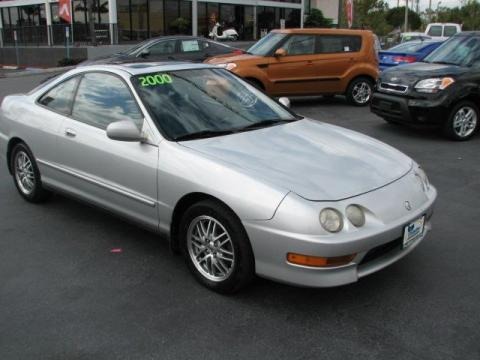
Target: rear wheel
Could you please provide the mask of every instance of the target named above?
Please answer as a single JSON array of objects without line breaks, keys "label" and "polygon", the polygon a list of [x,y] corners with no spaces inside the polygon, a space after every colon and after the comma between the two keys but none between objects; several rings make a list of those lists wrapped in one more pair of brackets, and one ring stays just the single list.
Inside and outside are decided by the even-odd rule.
[{"label": "rear wheel", "polygon": [[250,283],[254,276],[254,256],[246,233],[240,222],[230,209],[212,200],[206,200],[193,205],[184,214],[180,227],[180,233],[185,260],[191,272],[200,283],[210,289],[222,293],[234,293]]},{"label": "rear wheel", "polygon": [[444,132],[450,139],[458,141],[464,141],[470,139],[478,129],[479,125],[480,116],[478,107],[472,101],[460,101],[453,109],[447,121],[444,126]]},{"label": "rear wheel", "polygon": [[365,77],[360,77],[353,80],[349,85],[346,94],[347,100],[352,104],[356,106],[364,106],[368,104],[371,98],[373,91],[373,82],[369,78]]},{"label": "rear wheel", "polygon": [[29,202],[38,203],[46,200],[51,194],[51,193],[43,188],[39,170],[33,155],[29,148],[23,143],[18,143],[12,150],[10,161],[14,182],[17,189],[22,197]]}]

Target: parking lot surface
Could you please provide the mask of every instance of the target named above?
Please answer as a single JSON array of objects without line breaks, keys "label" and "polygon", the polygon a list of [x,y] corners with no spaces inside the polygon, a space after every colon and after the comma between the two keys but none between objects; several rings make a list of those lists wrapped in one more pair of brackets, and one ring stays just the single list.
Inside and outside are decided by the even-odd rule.
[{"label": "parking lot surface", "polygon": [[[328,100],[320,98],[295,99],[292,108],[300,114],[362,132],[396,147],[420,163],[439,192],[431,233],[418,248],[401,261],[352,285],[326,289],[297,288],[259,279],[243,292],[234,296],[221,296],[200,286],[189,273],[181,257],[172,255],[166,240],[100,210],[58,195],[45,205],[29,205],[18,195],[4,163],[0,163],[0,359],[328,359],[480,359],[480,170],[479,161],[480,135],[468,142],[454,143],[429,130],[420,131],[387,124],[364,108],[349,107],[341,97]],[[41,80],[40,76],[0,79],[0,99],[8,94],[28,90]]]}]

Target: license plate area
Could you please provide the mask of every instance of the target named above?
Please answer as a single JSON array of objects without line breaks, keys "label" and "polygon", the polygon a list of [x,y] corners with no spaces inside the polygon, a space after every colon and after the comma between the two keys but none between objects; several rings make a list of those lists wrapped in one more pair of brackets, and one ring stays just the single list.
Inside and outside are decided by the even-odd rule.
[{"label": "license plate area", "polygon": [[424,232],[425,222],[425,216],[422,216],[404,227],[404,232],[403,237],[402,248],[405,248],[409,246],[419,238],[423,236]]}]

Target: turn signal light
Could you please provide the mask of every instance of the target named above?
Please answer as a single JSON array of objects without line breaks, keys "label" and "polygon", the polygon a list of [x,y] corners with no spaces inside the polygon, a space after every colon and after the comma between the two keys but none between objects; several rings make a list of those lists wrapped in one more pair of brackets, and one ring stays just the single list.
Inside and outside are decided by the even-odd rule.
[{"label": "turn signal light", "polygon": [[287,261],[293,264],[306,266],[313,267],[333,267],[338,266],[345,265],[351,262],[355,258],[356,254],[334,257],[322,257],[305,255],[293,253],[287,253]]}]

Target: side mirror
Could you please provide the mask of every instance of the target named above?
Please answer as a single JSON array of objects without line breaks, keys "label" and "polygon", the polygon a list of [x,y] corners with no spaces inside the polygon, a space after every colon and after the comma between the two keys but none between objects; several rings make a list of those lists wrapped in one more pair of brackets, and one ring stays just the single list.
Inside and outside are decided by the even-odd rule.
[{"label": "side mirror", "polygon": [[139,56],[142,58],[145,58],[149,56],[150,55],[150,51],[148,49],[144,49],[140,52]]},{"label": "side mirror", "polygon": [[276,50],[274,54],[275,57],[280,57],[285,56],[287,55],[287,51],[285,49],[281,48],[280,48]]},{"label": "side mirror", "polygon": [[288,97],[280,97],[278,100],[279,103],[288,108],[290,108],[290,101]]},{"label": "side mirror", "polygon": [[146,140],[146,139],[141,132],[133,122],[129,120],[123,120],[121,121],[113,122],[108,125],[106,131],[107,137],[113,140],[131,142],[142,142]]}]

